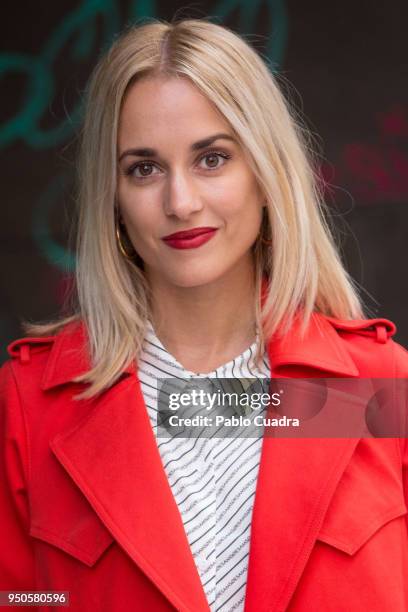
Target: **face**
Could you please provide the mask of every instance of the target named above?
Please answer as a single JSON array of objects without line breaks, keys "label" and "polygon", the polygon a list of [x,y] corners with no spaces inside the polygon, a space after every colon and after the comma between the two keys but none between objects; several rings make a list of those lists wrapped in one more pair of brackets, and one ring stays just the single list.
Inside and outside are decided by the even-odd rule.
[{"label": "face", "polygon": [[143,260],[146,275],[151,283],[160,282],[180,287],[195,287],[226,279],[227,275],[253,266],[252,247],[260,230],[264,199],[246,159],[227,122],[208,99],[188,79],[153,77],[136,82],[128,92],[123,105],[118,128],[118,172],[117,197],[120,214],[134,248]]}]

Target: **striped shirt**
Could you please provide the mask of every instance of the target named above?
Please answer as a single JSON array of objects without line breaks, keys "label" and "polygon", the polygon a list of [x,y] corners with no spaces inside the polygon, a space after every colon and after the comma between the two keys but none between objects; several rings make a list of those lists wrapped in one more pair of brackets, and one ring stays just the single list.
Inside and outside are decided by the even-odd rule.
[{"label": "striped shirt", "polygon": [[158,403],[157,398],[157,380],[163,378],[177,379],[177,383],[183,384],[193,378],[239,379],[270,378],[270,366],[266,352],[259,367],[255,363],[257,340],[239,356],[209,373],[204,374],[188,371],[165,349],[149,323],[138,365],[142,391],[164,468],[181,516],[186,534],[211,611],[243,611],[247,578],[251,521],[261,452],[262,436],[254,437],[202,437],[198,435],[188,438],[157,436]]}]

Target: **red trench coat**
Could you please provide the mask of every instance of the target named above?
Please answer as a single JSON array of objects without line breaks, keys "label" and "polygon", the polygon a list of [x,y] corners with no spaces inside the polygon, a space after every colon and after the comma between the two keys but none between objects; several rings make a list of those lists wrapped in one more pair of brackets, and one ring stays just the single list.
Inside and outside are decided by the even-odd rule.
[{"label": "red trench coat", "polygon": [[[0,590],[69,590],[71,612],[171,611],[204,612],[209,610],[176,504],[164,472],[143,400],[135,366],[126,368],[117,382],[97,400],[76,402],[70,398],[84,387],[69,380],[89,367],[86,355],[81,356],[84,328],[72,326],[55,337],[19,339],[8,346],[11,358],[0,369],[1,447],[0,484]],[[408,611],[408,544],[407,529],[408,453],[405,439],[284,439],[264,438],[253,515],[245,612],[378,611]],[[396,327],[385,319],[347,322],[314,315],[306,338],[301,343],[296,325],[284,339],[271,342],[268,347],[273,377],[408,377],[408,353],[391,339]]]}]

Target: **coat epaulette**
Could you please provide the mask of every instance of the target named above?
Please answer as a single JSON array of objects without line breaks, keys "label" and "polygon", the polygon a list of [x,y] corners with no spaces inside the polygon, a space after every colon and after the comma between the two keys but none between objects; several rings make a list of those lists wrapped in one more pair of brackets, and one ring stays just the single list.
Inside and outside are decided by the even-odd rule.
[{"label": "coat epaulette", "polygon": [[326,317],[337,330],[342,331],[356,333],[360,335],[372,337],[377,342],[384,344],[396,333],[396,325],[391,321],[384,318],[349,320],[342,320],[330,317]]},{"label": "coat epaulette", "polygon": [[7,347],[8,354],[13,358],[19,358],[21,363],[29,363],[31,356],[31,352],[36,350],[38,348],[44,348],[44,345],[50,344],[54,342],[56,336],[45,336],[43,337],[26,337],[17,339],[10,343]]}]

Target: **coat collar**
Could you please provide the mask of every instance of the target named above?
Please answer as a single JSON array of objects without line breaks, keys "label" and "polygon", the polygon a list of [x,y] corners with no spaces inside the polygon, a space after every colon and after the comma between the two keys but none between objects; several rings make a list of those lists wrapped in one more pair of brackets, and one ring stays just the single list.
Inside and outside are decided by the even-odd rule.
[{"label": "coat collar", "polygon": [[[305,334],[301,337],[300,322],[296,319],[291,328],[286,335],[272,339],[267,346],[273,376],[285,375],[286,367],[297,366],[303,366],[316,369],[328,375],[333,374],[337,376],[351,377],[358,376],[359,372],[336,329],[337,321],[314,312]],[[74,378],[90,369],[90,360],[85,348],[86,333],[84,324],[82,322],[75,324],[71,324],[62,332],[55,337],[42,379],[41,388],[45,390],[69,382]],[[138,371],[133,362],[123,369],[122,375],[132,375]]]},{"label": "coat collar", "polygon": [[[78,376],[90,370],[91,366],[89,354],[86,348],[86,332],[84,322],[70,323],[61,333],[55,335],[54,340],[41,382],[41,389],[46,390],[70,382]],[[122,375],[136,374],[136,370],[134,362],[123,369]]]}]

